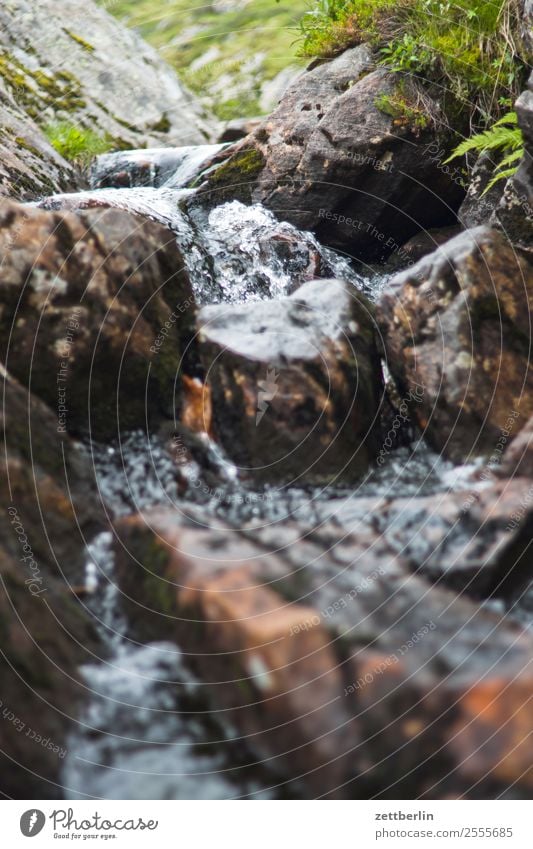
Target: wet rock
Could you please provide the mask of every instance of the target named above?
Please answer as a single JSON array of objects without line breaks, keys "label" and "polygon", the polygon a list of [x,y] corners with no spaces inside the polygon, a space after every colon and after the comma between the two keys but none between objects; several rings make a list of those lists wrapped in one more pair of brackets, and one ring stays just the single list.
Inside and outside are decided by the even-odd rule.
[{"label": "wet rock", "polygon": [[360,504],[360,509],[373,518],[373,529],[381,533],[390,547],[409,562],[413,571],[434,583],[446,586],[477,599],[485,599],[490,597],[505,598],[531,576],[533,569],[533,555],[529,550],[533,524],[533,487],[530,479],[517,477],[513,480],[497,481],[494,476],[499,467],[495,463],[478,470],[469,489],[426,497],[379,499]]},{"label": "wet rock", "polygon": [[206,378],[211,390],[214,430],[226,451],[244,475],[256,481],[330,482],[337,479],[355,480],[366,471],[377,449],[377,416],[382,395],[382,382],[379,355],[375,344],[372,307],[353,286],[339,281],[313,281],[303,286],[289,298],[235,306],[204,307],[199,314],[199,338]]},{"label": "wet rock", "polygon": [[146,425],[146,421],[174,413],[176,379],[191,327],[194,300],[183,262],[172,235],[158,225],[115,210],[95,210],[77,214],[43,211],[6,203],[0,208],[0,233],[3,275],[0,282],[2,357],[9,371],[57,412],[59,426],[66,432],[89,433],[98,439],[117,434],[117,430]]},{"label": "wet rock", "polygon": [[65,121],[89,129],[119,147],[134,147],[202,143],[210,133],[212,126],[195,99],[178,80],[175,74],[137,34],[118,23],[102,8],[90,0],[66,0],[60,7],[53,1],[11,0],[0,9],[0,61],[2,78],[26,114],[42,126],[58,121]]},{"label": "wet rock", "polygon": [[533,679],[527,667],[533,645],[530,634],[501,617],[413,575],[407,562],[378,534],[359,522],[339,539],[338,528],[326,522],[310,531],[287,520],[267,527],[229,528],[218,520],[212,529],[205,527],[204,514],[153,511],[119,523],[117,549],[119,578],[138,633],[165,631],[177,635],[181,645],[191,654],[217,705],[230,709],[250,746],[303,785],[305,796],[375,794],[390,798],[461,796],[492,798],[502,793],[527,798],[531,785],[527,738],[531,730],[531,717],[518,708],[532,695]]},{"label": "wet rock", "polygon": [[284,95],[278,107],[253,134],[230,150],[230,157],[207,177],[206,193],[211,202],[234,197],[263,204],[280,218],[313,231],[323,243],[347,250],[358,258],[383,259],[418,230],[450,224],[465,191],[441,165],[451,141],[440,106],[413,83],[400,85],[399,78],[383,69],[373,70],[370,50],[362,45],[302,74]]},{"label": "wet rock", "polygon": [[457,225],[449,227],[439,228],[428,231],[422,231],[418,233],[397,249],[389,259],[385,266],[386,272],[392,272],[396,270],[401,270],[407,266],[413,265],[417,261],[431,253],[438,247],[451,239],[461,231],[461,227]]},{"label": "wet rock", "polygon": [[533,412],[533,374],[529,362],[531,296],[533,284],[533,268],[526,254],[514,248],[500,232],[486,228],[477,228],[458,236],[410,269],[394,278],[380,300],[379,317],[384,334],[388,366],[409,401],[417,393],[416,403],[410,403],[412,414],[432,446],[454,460],[492,452],[510,415],[515,416],[515,435]]},{"label": "wet rock", "polygon": [[185,187],[196,177],[204,162],[211,158],[223,149],[223,145],[198,145],[194,146],[131,150],[99,155],[91,166],[91,187],[95,189],[106,188],[153,187],[158,188],[167,185],[177,188]]}]

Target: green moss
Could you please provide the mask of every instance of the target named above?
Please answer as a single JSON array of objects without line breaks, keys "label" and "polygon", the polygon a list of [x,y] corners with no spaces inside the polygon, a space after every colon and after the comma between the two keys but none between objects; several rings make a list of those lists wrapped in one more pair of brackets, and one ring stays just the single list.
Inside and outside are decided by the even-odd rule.
[{"label": "green moss", "polygon": [[407,99],[405,95],[398,91],[392,94],[382,93],[375,101],[376,108],[393,118],[395,126],[402,126],[411,128],[415,133],[427,128],[430,125],[431,119],[421,108]]},{"label": "green moss", "polygon": [[44,133],[57,152],[67,160],[84,166],[95,156],[109,150],[112,146],[112,141],[97,134],[95,132],[67,122],[56,122],[45,126]]},{"label": "green moss", "polygon": [[83,38],[80,36],[65,28],[63,28],[64,32],[74,41],[83,48],[86,52],[91,53],[95,52],[95,47]]},{"label": "green moss", "polygon": [[35,70],[27,68],[14,56],[6,52],[0,52],[0,76],[11,90],[17,102],[30,116],[39,123],[42,119],[43,112],[47,109],[51,109],[55,112],[74,112],[85,107],[85,102],[82,97],[79,82],[74,75],[66,71],[58,71],[52,76],[39,69]]},{"label": "green moss", "polygon": [[240,199],[246,202],[251,199],[251,189],[257,176],[264,166],[264,157],[256,148],[250,148],[237,152],[208,175],[208,194],[213,193],[214,200],[219,203],[226,199]]}]

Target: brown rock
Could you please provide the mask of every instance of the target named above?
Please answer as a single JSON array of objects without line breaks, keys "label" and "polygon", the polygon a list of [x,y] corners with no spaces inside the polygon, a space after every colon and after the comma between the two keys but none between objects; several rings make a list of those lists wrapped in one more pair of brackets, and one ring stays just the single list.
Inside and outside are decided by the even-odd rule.
[{"label": "brown rock", "polygon": [[117,210],[98,210],[75,214],[30,209],[6,202],[0,209],[0,251],[2,258],[0,329],[4,342],[2,357],[10,372],[57,411],[59,425],[72,432],[91,432],[96,439],[116,435],[118,429],[145,425],[147,413],[152,418],[173,413],[176,375],[192,323],[193,299],[188,278],[174,238],[165,228]]},{"label": "brown rock", "polygon": [[[201,527],[203,515],[160,511],[122,521],[118,527],[117,552],[119,579],[140,634],[169,632],[176,635],[209,685],[215,703],[229,708],[250,744],[263,758],[272,757],[285,774],[303,783],[304,795],[377,795],[394,798],[458,796],[488,798],[508,793],[527,798],[530,791],[530,774],[524,771],[532,718],[523,707],[533,694],[533,675],[527,670],[533,642],[521,628],[410,573],[407,564],[391,550],[383,536],[352,520],[351,532],[339,537],[338,526],[323,523],[311,533],[291,523],[239,530],[218,523],[213,530]],[[496,706],[490,707],[490,693],[496,696]]]},{"label": "brown rock", "polygon": [[417,403],[411,405],[413,416],[433,447],[455,460],[492,452],[510,416],[516,420],[515,434],[533,412],[533,374],[529,359],[530,333],[529,317],[533,295],[533,267],[526,254],[513,248],[502,234],[488,228],[477,228],[458,236],[410,269],[394,278],[382,297],[378,313],[385,340],[388,366],[403,392],[417,392]]}]

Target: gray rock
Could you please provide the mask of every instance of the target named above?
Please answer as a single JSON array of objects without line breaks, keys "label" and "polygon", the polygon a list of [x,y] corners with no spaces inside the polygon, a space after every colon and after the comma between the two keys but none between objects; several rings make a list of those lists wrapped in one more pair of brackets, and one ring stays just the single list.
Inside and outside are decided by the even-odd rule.
[{"label": "gray rock", "polygon": [[103,9],[90,0],[64,0],[59,4],[53,0],[6,0],[0,10],[0,49],[1,75],[24,111],[41,125],[58,120],[70,121],[112,138],[116,145],[134,147],[202,143],[211,132],[211,125],[195,99],[181,84],[174,73],[153,50],[134,33],[116,21]]},{"label": "gray rock", "polygon": [[72,187],[74,180],[74,168],[58,154],[50,144],[35,122],[23,109],[16,100],[0,75],[0,196],[10,196],[16,199],[24,199],[54,192],[65,191]]},{"label": "gray rock", "polygon": [[464,228],[468,229],[489,223],[490,219],[501,200],[506,182],[502,180],[496,183],[486,192],[488,184],[494,175],[494,170],[497,163],[488,151],[480,155],[473,168],[466,196],[458,212],[458,218]]},{"label": "gray rock", "polygon": [[377,417],[383,388],[379,356],[375,343],[372,307],[352,285],[338,281],[318,280],[303,285],[292,296],[273,301],[227,306],[204,307],[199,314],[199,337],[207,381],[211,389],[215,430],[225,449],[244,474],[256,481],[290,481],[323,483],[341,479],[355,480],[365,472],[377,449]]}]

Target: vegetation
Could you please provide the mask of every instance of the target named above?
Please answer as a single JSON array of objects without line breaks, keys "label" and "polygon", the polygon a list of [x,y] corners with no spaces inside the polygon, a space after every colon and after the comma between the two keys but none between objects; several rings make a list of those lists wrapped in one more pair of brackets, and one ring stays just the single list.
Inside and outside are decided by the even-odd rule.
[{"label": "vegetation", "polygon": [[489,182],[484,192],[485,193],[497,182],[502,179],[506,179],[513,175],[518,168],[518,164],[524,153],[524,145],[522,133],[517,123],[517,116],[515,112],[510,112],[494,123],[490,129],[474,135],[457,146],[452,155],[447,162],[472,152],[480,154],[490,152],[504,156],[496,167],[493,178]]},{"label": "vegetation", "polygon": [[416,76],[440,86],[442,91],[456,99],[471,116],[475,126],[486,126],[501,114],[518,93],[525,77],[525,68],[518,58],[519,6],[517,0],[318,0],[301,20],[301,53],[306,56],[333,56],[351,45],[368,42],[374,46],[379,62],[393,70]]},{"label": "vegetation", "polygon": [[204,100],[205,104],[224,120],[261,114],[261,93],[263,85],[289,66],[299,67],[305,64],[304,58],[296,55],[295,42],[299,20],[305,12],[307,0],[254,0],[248,3],[231,3],[220,0],[207,4],[202,0],[116,0],[110,7],[105,0],[99,0],[117,17],[140,33],[174,67],[185,84]]},{"label": "vegetation", "polygon": [[113,144],[111,139],[104,138],[93,131],[68,122],[57,122],[45,126],[44,132],[50,142],[57,152],[66,159],[84,168],[93,157],[109,150]]}]

